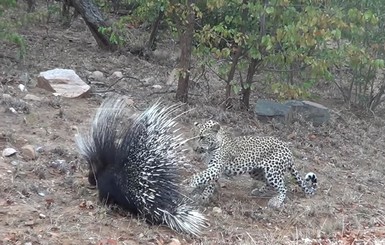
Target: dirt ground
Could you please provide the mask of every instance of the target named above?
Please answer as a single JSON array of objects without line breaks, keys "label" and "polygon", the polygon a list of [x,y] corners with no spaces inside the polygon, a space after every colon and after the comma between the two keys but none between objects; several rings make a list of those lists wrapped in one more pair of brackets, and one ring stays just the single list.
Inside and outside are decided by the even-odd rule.
[{"label": "dirt ground", "polygon": [[[302,173],[314,171],[319,177],[319,189],[314,197],[306,198],[291,180],[286,206],[281,210],[264,209],[269,197],[258,197],[249,195],[254,184],[247,175],[230,179],[223,178],[217,200],[201,209],[210,222],[210,226],[199,239],[178,234],[165,227],[149,226],[143,220],[104,206],[97,200],[97,190],[90,188],[86,177],[87,167],[78,154],[74,141],[76,130],[87,127],[93,114],[108,90],[113,90],[130,97],[139,111],[160,98],[166,103],[173,103],[174,88],[165,83],[175,61],[177,49],[172,42],[163,42],[157,57],[146,61],[124,52],[111,53],[100,51],[83,22],[78,19],[67,30],[56,23],[34,24],[22,31],[28,45],[27,59],[22,63],[17,63],[13,58],[17,47],[8,43],[0,43],[0,49],[3,53],[0,57],[0,94],[9,94],[14,100],[8,102],[0,95],[0,150],[10,146],[18,151],[14,156],[0,158],[0,244],[175,244],[229,244],[385,244],[385,196],[384,192],[385,158],[385,119],[381,110],[375,117],[357,116],[340,103],[332,87],[323,88],[318,91],[323,103],[332,110],[331,124],[316,128],[301,122],[288,125],[260,122],[250,113],[235,110],[222,111],[219,107],[223,84],[212,78],[207,94],[207,82],[203,80],[191,88],[190,102],[185,109],[193,109],[179,119],[187,138],[191,135],[192,122],[211,118],[216,119],[238,134],[251,134],[277,137],[288,142],[296,157],[296,164]],[[93,94],[90,98],[74,99],[58,98],[43,90],[36,87],[36,77],[39,72],[54,68],[74,69],[81,78],[92,83]],[[23,150],[24,145],[30,145],[38,151],[37,160],[28,160],[28,150]],[[189,164],[205,167],[191,150],[188,154]],[[107,78],[99,82],[92,81],[91,73],[95,71],[102,71]],[[121,71],[124,75],[123,79],[109,88],[115,81],[110,75],[115,71]],[[27,94],[38,96],[40,101],[25,100],[26,104],[20,102]],[[28,92],[20,92],[18,84],[26,84]],[[7,109],[12,106],[19,111],[15,114]],[[190,166],[186,171],[193,173],[197,170]]]}]

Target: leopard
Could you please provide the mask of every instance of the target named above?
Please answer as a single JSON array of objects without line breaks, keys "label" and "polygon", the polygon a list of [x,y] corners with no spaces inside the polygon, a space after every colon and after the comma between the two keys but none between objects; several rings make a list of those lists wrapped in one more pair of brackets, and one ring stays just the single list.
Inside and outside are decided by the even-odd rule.
[{"label": "leopard", "polygon": [[285,181],[285,175],[288,170],[307,197],[315,194],[318,186],[318,177],[314,172],[308,172],[303,179],[294,164],[294,156],[287,143],[275,137],[269,136],[256,136],[252,135],[240,136],[234,136],[218,122],[214,120],[209,120],[203,123],[194,122],[194,125],[197,130],[197,137],[198,144],[194,150],[207,155],[206,169],[193,175],[189,181],[189,186],[194,189],[203,188],[201,195],[202,201],[207,203],[214,193],[219,179],[223,176],[236,176],[248,173],[255,180],[263,181],[266,186],[278,193],[268,201],[267,207],[274,208],[281,208],[285,201],[287,193],[287,189]]}]

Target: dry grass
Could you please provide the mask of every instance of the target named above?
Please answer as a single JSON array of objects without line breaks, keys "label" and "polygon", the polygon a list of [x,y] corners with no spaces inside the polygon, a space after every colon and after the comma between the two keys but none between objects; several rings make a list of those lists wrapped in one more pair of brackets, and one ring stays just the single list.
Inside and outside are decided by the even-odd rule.
[{"label": "dry grass", "polygon": [[[27,161],[19,154],[10,158],[0,158],[0,244],[95,244],[106,239],[114,239],[120,244],[167,244],[175,237],[183,244],[384,244],[385,206],[384,182],[385,166],[385,118],[380,114],[374,118],[359,118],[334,100],[335,94],[322,87],[324,103],[333,110],[331,124],[316,128],[301,121],[288,125],[274,123],[262,124],[249,112],[240,112],[235,109],[224,111],[217,108],[221,103],[223,83],[215,78],[212,74],[208,74],[209,82],[202,81],[191,88],[190,102],[184,109],[193,109],[179,119],[186,137],[191,137],[191,122],[212,118],[219,121],[238,134],[271,135],[288,142],[296,157],[296,164],[302,173],[313,171],[319,176],[319,189],[317,195],[307,199],[289,178],[290,190],[285,206],[282,210],[265,209],[269,196],[257,197],[249,195],[255,183],[247,176],[221,180],[221,188],[215,201],[201,208],[210,221],[211,227],[206,230],[201,238],[193,238],[176,233],[164,227],[149,226],[142,220],[114,208],[107,207],[98,202],[96,190],[89,188],[86,176],[86,167],[76,151],[73,137],[76,129],[86,126],[104,94],[96,94],[91,99],[56,100],[46,92],[33,87],[36,75],[43,70],[58,67],[73,69],[85,80],[95,69],[109,74],[115,71],[142,79],[154,77],[152,85],[144,85],[126,77],[113,88],[132,98],[137,109],[141,110],[161,97],[166,103],[173,103],[173,94],[165,83],[171,68],[147,62],[128,54],[115,54],[100,52],[82,22],[78,20],[68,30],[52,25],[47,37],[46,31],[36,27],[23,30],[29,45],[29,57],[22,68],[6,58],[0,58],[0,77],[7,78],[6,90],[1,92],[11,93],[15,102],[25,96],[17,88],[20,76],[26,72],[32,77],[29,93],[45,98],[42,102],[28,102],[29,114],[21,113],[15,115],[4,110],[14,104],[2,101],[0,124],[0,147],[12,147],[19,150],[26,142],[42,149],[37,160]],[[187,165],[205,167],[190,150]],[[0,44],[1,48],[10,56],[13,48],[5,48],[7,44]],[[151,88],[154,83],[163,86],[161,92]],[[195,166],[186,169],[187,176],[196,171]],[[212,210],[217,206],[223,211],[219,214]],[[72,42],[68,42],[68,37],[74,37]],[[211,94],[207,94],[207,83]]]}]

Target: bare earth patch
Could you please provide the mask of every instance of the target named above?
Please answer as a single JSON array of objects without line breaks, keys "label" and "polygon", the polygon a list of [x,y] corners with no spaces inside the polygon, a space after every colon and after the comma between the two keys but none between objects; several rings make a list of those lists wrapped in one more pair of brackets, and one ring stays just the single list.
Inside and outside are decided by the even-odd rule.
[{"label": "bare earth patch", "polygon": [[[167,78],[173,67],[157,65],[154,61],[148,62],[129,54],[107,53],[99,50],[82,22],[78,20],[68,29],[51,25],[48,35],[44,29],[37,27],[23,31],[28,43],[28,56],[24,64],[18,64],[6,57],[13,56],[14,46],[0,43],[0,49],[6,52],[0,59],[0,76],[1,94],[9,94],[15,99],[23,99],[27,93],[40,97],[41,101],[7,102],[0,96],[0,150],[10,146],[18,151],[16,155],[0,158],[0,244],[177,244],[174,237],[183,244],[385,244],[385,164],[385,119],[382,115],[369,119],[360,119],[332,102],[328,106],[339,113],[333,116],[331,125],[315,128],[302,123],[283,126],[261,123],[250,114],[233,111],[222,112],[215,104],[223,93],[220,82],[211,82],[210,99],[205,94],[206,88],[201,84],[192,88],[190,103],[185,109],[193,109],[179,119],[186,136],[190,138],[192,122],[210,117],[220,121],[239,134],[272,135],[289,142],[296,156],[296,164],[303,173],[310,171],[317,173],[319,180],[319,191],[313,198],[305,198],[290,178],[290,191],[283,210],[265,210],[268,197],[249,196],[254,184],[248,176],[220,180],[221,188],[216,201],[201,209],[210,221],[211,227],[204,231],[201,238],[188,237],[174,232],[165,227],[148,226],[144,221],[123,212],[116,208],[108,208],[98,201],[96,190],[89,188],[84,161],[80,159],[75,147],[74,136],[77,130],[88,125],[103,96],[112,89],[130,97],[137,109],[141,110],[160,98],[166,103],[174,103],[172,88],[166,85]],[[87,99],[71,99],[57,98],[33,85],[38,72],[57,67],[75,70],[85,82],[93,71],[101,71],[109,78],[114,71],[121,71],[125,77],[113,86],[115,80],[106,80],[92,84],[93,96]],[[21,153],[22,147],[27,144],[34,146],[38,156],[36,160],[29,160]],[[27,85],[28,92],[21,92],[18,87],[26,73],[32,78]],[[188,164],[204,167],[191,150]],[[195,172],[196,168],[186,168],[186,177]],[[16,107],[20,113],[9,112],[8,107]]]}]

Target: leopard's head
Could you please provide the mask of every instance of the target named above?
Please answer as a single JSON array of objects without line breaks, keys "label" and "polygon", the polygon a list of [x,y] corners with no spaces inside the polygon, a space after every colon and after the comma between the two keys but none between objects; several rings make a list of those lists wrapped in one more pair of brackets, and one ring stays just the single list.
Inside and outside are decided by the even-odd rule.
[{"label": "leopard's head", "polygon": [[197,146],[193,150],[199,153],[205,153],[210,152],[218,148],[219,147],[219,143],[217,135],[221,127],[219,123],[215,121],[211,120],[210,120],[203,123],[201,123],[195,122],[194,125],[197,130],[197,135],[196,133],[197,141]]}]

